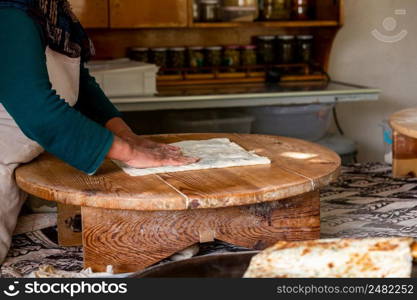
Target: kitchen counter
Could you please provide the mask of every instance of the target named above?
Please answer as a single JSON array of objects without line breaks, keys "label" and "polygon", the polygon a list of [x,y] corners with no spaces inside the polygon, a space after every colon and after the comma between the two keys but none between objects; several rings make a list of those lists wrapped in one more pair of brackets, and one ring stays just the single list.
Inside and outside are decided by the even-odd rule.
[{"label": "kitchen counter", "polygon": [[380,90],[366,87],[338,82],[331,82],[327,84],[319,82],[302,85],[298,84],[279,84],[271,85],[255,83],[257,84],[251,84],[188,86],[164,87],[159,88],[159,93],[154,96],[122,97],[112,97],[111,100],[120,111],[146,111],[176,109],[190,109],[232,107],[266,106],[273,105],[290,105],[320,103],[357,102],[358,101],[375,101],[379,99]]}]

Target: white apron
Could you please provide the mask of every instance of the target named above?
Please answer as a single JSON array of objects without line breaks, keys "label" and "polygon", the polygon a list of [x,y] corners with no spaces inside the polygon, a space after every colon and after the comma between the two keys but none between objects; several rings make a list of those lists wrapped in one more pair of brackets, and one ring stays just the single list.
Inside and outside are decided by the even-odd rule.
[{"label": "white apron", "polygon": [[[14,175],[14,170],[22,163],[29,162],[43,152],[42,147],[38,144],[25,136],[0,102],[0,264],[2,263],[7,254],[11,241],[11,237],[14,230],[19,213],[26,196],[16,185]],[[72,106],[76,104],[78,98],[79,88],[80,66],[80,58],[70,58],[64,55],[54,51],[47,47],[45,53],[48,72],[52,87],[62,99]]]}]

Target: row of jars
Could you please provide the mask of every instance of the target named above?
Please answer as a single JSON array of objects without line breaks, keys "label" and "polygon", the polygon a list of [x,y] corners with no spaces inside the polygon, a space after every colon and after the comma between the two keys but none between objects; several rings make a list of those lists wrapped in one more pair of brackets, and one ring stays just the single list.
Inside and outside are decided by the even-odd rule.
[{"label": "row of jars", "polygon": [[258,52],[258,64],[281,64],[304,63],[311,63],[313,59],[314,36],[310,35],[300,35],[296,36],[292,35],[281,35],[277,36],[257,36],[256,41]]},{"label": "row of jars", "polygon": [[276,64],[307,63],[312,62],[313,50],[313,36],[309,35],[301,35],[297,36],[289,35],[282,35],[278,36],[259,36],[255,38],[255,45],[233,46],[190,47],[158,48],[131,48],[129,52],[129,57],[134,60],[139,61],[153,63],[162,68],[178,69],[185,68],[220,67],[220,66],[231,67]]},{"label": "row of jars", "polygon": [[314,8],[314,0],[259,0],[261,4],[261,14],[260,19],[263,20],[307,20],[313,18]]},{"label": "row of jars", "polygon": [[195,22],[209,22],[232,21],[246,21],[263,20],[267,21],[280,20],[307,20],[312,18],[314,7],[314,0],[194,0],[193,9],[193,18]]},{"label": "row of jars", "polygon": [[246,45],[244,46],[227,46],[223,47],[219,46],[203,47],[196,47],[154,48],[131,48],[129,52],[129,56],[132,60],[153,63],[162,68],[169,68],[173,69],[186,68],[218,67],[223,66],[242,66],[257,65],[257,60],[256,45]]}]

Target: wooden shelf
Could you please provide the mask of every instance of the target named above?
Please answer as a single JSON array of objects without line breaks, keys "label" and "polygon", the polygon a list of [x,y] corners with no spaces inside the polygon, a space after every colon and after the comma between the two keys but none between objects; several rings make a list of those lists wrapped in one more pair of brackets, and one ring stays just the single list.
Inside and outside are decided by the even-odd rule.
[{"label": "wooden shelf", "polygon": [[[167,80],[167,77],[158,78],[157,83],[158,89],[161,87],[172,87],[187,86],[202,85],[225,84],[234,84],[257,83],[265,83],[265,74],[260,74],[256,78],[254,73],[254,77],[244,77],[240,78],[226,77],[221,77],[210,79],[194,79],[182,80],[178,78],[178,80],[174,80],[174,76]],[[312,82],[316,81],[322,83],[326,82],[326,77],[321,74],[313,74],[311,75],[290,75],[281,77],[280,83],[292,83],[294,84],[307,81]]]},{"label": "wooden shelf", "polygon": [[314,20],[310,21],[286,21],[264,22],[257,22],[262,24],[262,26],[267,27],[335,27],[339,26],[339,25],[338,21],[334,20]]},{"label": "wooden shelf", "polygon": [[260,26],[274,28],[287,28],[291,27],[295,28],[300,27],[336,27],[341,26],[337,20],[312,20],[310,21],[266,21],[244,22],[224,22],[208,23],[196,22],[191,24],[191,27],[200,28],[230,28],[241,27]]}]

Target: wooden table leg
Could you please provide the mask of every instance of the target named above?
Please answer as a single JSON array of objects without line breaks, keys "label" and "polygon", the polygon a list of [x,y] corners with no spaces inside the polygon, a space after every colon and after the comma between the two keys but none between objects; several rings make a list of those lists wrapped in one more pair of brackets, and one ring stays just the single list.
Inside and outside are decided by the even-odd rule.
[{"label": "wooden table leg", "polygon": [[234,214],[231,212],[224,212],[222,222],[217,228],[216,235],[216,239],[251,249],[262,250],[272,245],[279,240],[308,240],[320,238],[320,195],[319,190],[292,198],[277,201],[242,207]]},{"label": "wooden table leg", "polygon": [[81,210],[82,209],[78,206],[60,204],[59,202],[58,207],[57,223],[58,233],[58,242],[60,246],[66,246],[64,247],[73,246],[78,246],[82,245]]},{"label": "wooden table leg", "polygon": [[408,176],[417,177],[417,139],[416,139],[402,135],[397,132],[393,132],[393,177],[404,177]]},{"label": "wooden table leg", "polygon": [[83,230],[84,262],[85,267],[92,267],[94,271],[104,271],[107,265],[113,265],[115,272],[131,272],[139,270],[151,265],[193,244],[200,242],[207,242],[216,239],[251,248],[262,249],[272,244],[278,240],[303,240],[320,238],[320,209],[319,192],[315,191],[298,197],[266,203],[246,206],[210,209],[202,209],[179,211],[157,211],[153,212],[141,211],[114,210],[82,207]]}]

